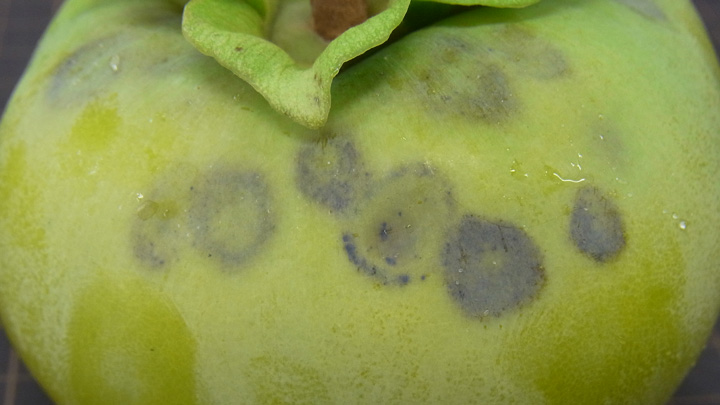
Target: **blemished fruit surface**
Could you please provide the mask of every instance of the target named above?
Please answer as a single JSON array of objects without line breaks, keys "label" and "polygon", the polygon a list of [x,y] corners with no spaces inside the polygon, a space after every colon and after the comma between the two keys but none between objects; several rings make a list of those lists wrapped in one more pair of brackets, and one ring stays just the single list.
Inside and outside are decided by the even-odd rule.
[{"label": "blemished fruit surface", "polygon": [[252,87],[197,50],[181,34],[182,1],[68,1],[50,27],[4,115],[0,129],[0,312],[5,329],[30,369],[57,403],[119,403],[664,403],[693,364],[720,309],[720,68],[691,3],[677,0],[546,0],[522,9],[471,8],[404,35],[355,61],[334,77],[329,120],[319,129],[309,129],[278,113]]}]

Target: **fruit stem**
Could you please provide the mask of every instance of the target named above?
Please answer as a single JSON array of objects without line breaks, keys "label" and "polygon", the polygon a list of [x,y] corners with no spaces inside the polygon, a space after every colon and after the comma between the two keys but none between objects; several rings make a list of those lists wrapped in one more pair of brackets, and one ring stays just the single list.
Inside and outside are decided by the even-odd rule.
[{"label": "fruit stem", "polygon": [[363,23],[368,17],[368,7],[365,0],[310,0],[314,24],[314,29],[316,33],[326,40],[330,41],[336,38],[348,29],[356,25]]}]

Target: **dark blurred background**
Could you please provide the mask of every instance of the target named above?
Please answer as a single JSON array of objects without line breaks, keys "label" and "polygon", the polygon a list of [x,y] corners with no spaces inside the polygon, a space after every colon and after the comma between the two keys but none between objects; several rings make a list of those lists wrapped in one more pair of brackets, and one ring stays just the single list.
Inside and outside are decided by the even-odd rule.
[{"label": "dark blurred background", "polygon": [[[63,0],[0,0],[0,111],[3,111],[11,92],[26,66],[34,48],[45,27]],[[714,331],[696,365],[679,388],[670,403],[674,405],[720,405],[720,321],[715,326]],[[0,328],[0,405],[47,405],[52,404],[34,380],[12,349],[3,331]],[[720,51],[720,0],[694,0],[714,43],[716,51]]]}]

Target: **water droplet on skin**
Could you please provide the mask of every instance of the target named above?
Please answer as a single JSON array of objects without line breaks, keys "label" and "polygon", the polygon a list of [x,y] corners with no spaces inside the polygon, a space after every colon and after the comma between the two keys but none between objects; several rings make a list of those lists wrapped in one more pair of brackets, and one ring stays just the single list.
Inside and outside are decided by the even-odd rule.
[{"label": "water droplet on skin", "polygon": [[159,208],[158,204],[152,201],[147,201],[138,206],[136,211],[137,215],[140,220],[144,221],[149,219],[155,215]]},{"label": "water droplet on skin", "polygon": [[557,173],[555,172],[551,173],[562,182],[569,183],[581,183],[585,181],[585,178],[575,179],[564,178]]},{"label": "water droplet on skin", "polygon": [[119,71],[119,67],[120,59],[119,55],[114,55],[110,58],[109,65],[110,67],[113,72],[117,72]]}]

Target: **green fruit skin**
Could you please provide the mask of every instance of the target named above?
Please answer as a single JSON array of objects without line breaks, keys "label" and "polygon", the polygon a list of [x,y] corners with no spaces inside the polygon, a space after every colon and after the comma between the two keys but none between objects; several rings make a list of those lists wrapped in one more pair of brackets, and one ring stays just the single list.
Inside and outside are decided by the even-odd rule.
[{"label": "green fruit skin", "polygon": [[[186,43],[180,33],[181,6],[171,1],[69,1],[50,27],[4,115],[0,132],[0,311],[6,331],[36,377],[58,403],[664,403],[698,356],[720,308],[720,113],[720,72],[710,45],[690,3],[676,0],[547,0],[523,10],[475,9],[403,38],[340,73],[333,84],[333,105],[327,126],[319,131],[305,129],[277,114],[252,89]],[[462,219],[470,216],[520,229],[536,247],[544,278],[538,292],[493,316],[469,315],[452,295],[442,250]],[[415,214],[406,225],[421,228],[421,243],[397,246],[398,252],[415,254],[411,281],[404,285],[381,279],[350,254],[342,236],[359,238],[396,205]],[[621,221],[624,242],[617,253],[599,259],[581,251],[571,234],[575,203],[582,190],[598,190]],[[450,197],[429,199],[430,208],[420,208],[415,196],[438,189]],[[322,182],[350,187],[346,194],[312,192]],[[302,163],[318,174],[320,183],[303,176]],[[250,190],[236,200],[222,188]],[[355,153],[342,155],[340,145],[352,145]]]}]

